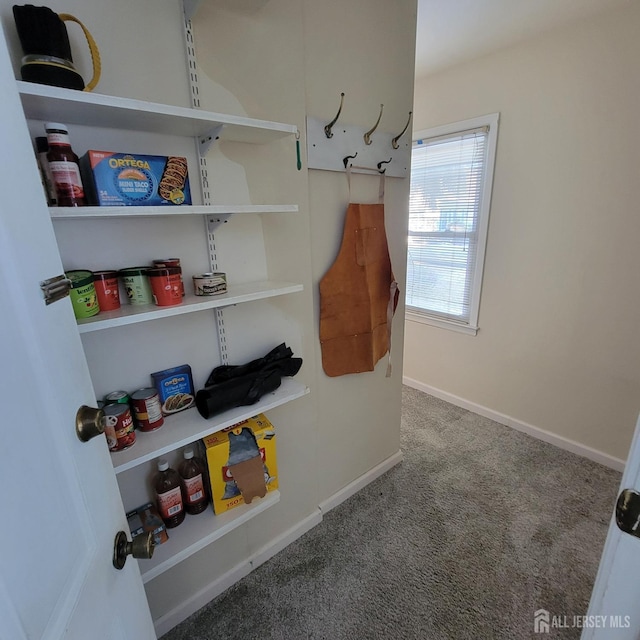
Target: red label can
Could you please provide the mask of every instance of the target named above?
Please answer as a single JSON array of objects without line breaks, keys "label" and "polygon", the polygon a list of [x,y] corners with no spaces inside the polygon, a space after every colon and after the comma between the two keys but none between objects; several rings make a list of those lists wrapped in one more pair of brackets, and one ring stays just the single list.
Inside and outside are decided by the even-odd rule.
[{"label": "red label can", "polygon": [[185,296],[184,281],[183,283],[181,263],[179,258],[167,258],[161,259],[153,260],[153,267],[175,267],[180,269],[181,292],[183,298]]},{"label": "red label can", "polygon": [[157,391],[153,388],[144,388],[136,391],[131,394],[131,403],[138,428],[144,432],[156,430],[164,424],[160,400]]},{"label": "red label can", "polygon": [[159,306],[170,306],[182,303],[182,296],[181,271],[180,267],[158,267],[149,269],[145,272],[149,278],[155,303]]},{"label": "red label can", "polygon": [[132,415],[128,405],[120,404],[105,405],[103,410],[105,415],[104,419],[105,431],[110,451],[119,451],[127,448],[131,446],[135,443],[136,437]]},{"label": "red label can", "polygon": [[109,271],[97,271],[93,272],[94,284],[101,312],[106,311],[119,309],[121,305],[120,301],[118,275],[116,270]]}]

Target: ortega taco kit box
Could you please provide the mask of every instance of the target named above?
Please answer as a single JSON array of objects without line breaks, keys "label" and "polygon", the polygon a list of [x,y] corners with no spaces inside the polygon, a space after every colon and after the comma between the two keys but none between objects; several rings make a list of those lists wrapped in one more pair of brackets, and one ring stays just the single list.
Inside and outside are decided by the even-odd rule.
[{"label": "ortega taco kit box", "polygon": [[151,376],[154,386],[158,392],[163,416],[167,416],[191,408],[195,402],[194,389],[191,367],[186,364],[168,369],[152,373]]},{"label": "ortega taco kit box", "polygon": [[80,160],[80,166],[87,199],[92,204],[102,206],[146,206],[191,204],[191,197],[186,158],[175,156],[161,156],[119,153],[105,151],[89,150]]}]

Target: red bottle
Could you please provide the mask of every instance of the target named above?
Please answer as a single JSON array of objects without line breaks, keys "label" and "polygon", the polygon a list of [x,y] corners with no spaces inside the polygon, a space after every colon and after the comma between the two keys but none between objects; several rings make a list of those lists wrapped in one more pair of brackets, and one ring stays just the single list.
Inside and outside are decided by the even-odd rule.
[{"label": "red bottle", "polygon": [[79,167],[78,157],[72,150],[66,125],[58,123],[47,123],[45,126],[49,148],[47,155],[48,163],[56,193],[58,206],[82,206],[87,205]]},{"label": "red bottle", "polygon": [[158,472],[154,484],[157,500],[158,511],[167,528],[174,528],[181,524],[184,520],[185,516],[185,512],[182,499],[182,494],[180,477],[176,471],[169,467],[169,462],[165,459],[160,459],[157,464],[158,466]]},{"label": "red bottle", "polygon": [[194,515],[203,512],[206,508],[209,502],[205,486],[205,479],[206,475],[203,460],[194,456],[193,448],[186,448],[183,453],[184,459],[178,467],[178,471],[181,479],[184,505],[187,513]]}]

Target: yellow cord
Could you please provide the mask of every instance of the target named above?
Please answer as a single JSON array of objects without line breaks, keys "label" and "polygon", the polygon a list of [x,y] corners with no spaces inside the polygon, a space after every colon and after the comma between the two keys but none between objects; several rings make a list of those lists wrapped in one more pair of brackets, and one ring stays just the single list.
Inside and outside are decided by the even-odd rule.
[{"label": "yellow cord", "polygon": [[101,74],[101,62],[97,44],[88,30],[80,20],[69,14],[59,14],[59,18],[64,21],[71,21],[79,24],[83,31],[89,47],[91,55],[93,67],[93,76],[90,82],[86,84],[84,91],[92,91],[99,82]]}]

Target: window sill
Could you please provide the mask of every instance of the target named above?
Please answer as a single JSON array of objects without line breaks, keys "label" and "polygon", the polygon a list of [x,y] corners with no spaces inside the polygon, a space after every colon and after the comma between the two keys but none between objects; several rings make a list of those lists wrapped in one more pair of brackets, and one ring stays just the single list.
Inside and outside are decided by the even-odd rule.
[{"label": "window sill", "polygon": [[478,327],[474,326],[460,324],[454,321],[438,318],[410,311],[406,311],[405,316],[406,321],[415,322],[432,326],[443,329],[446,329],[473,336],[477,335]]}]

